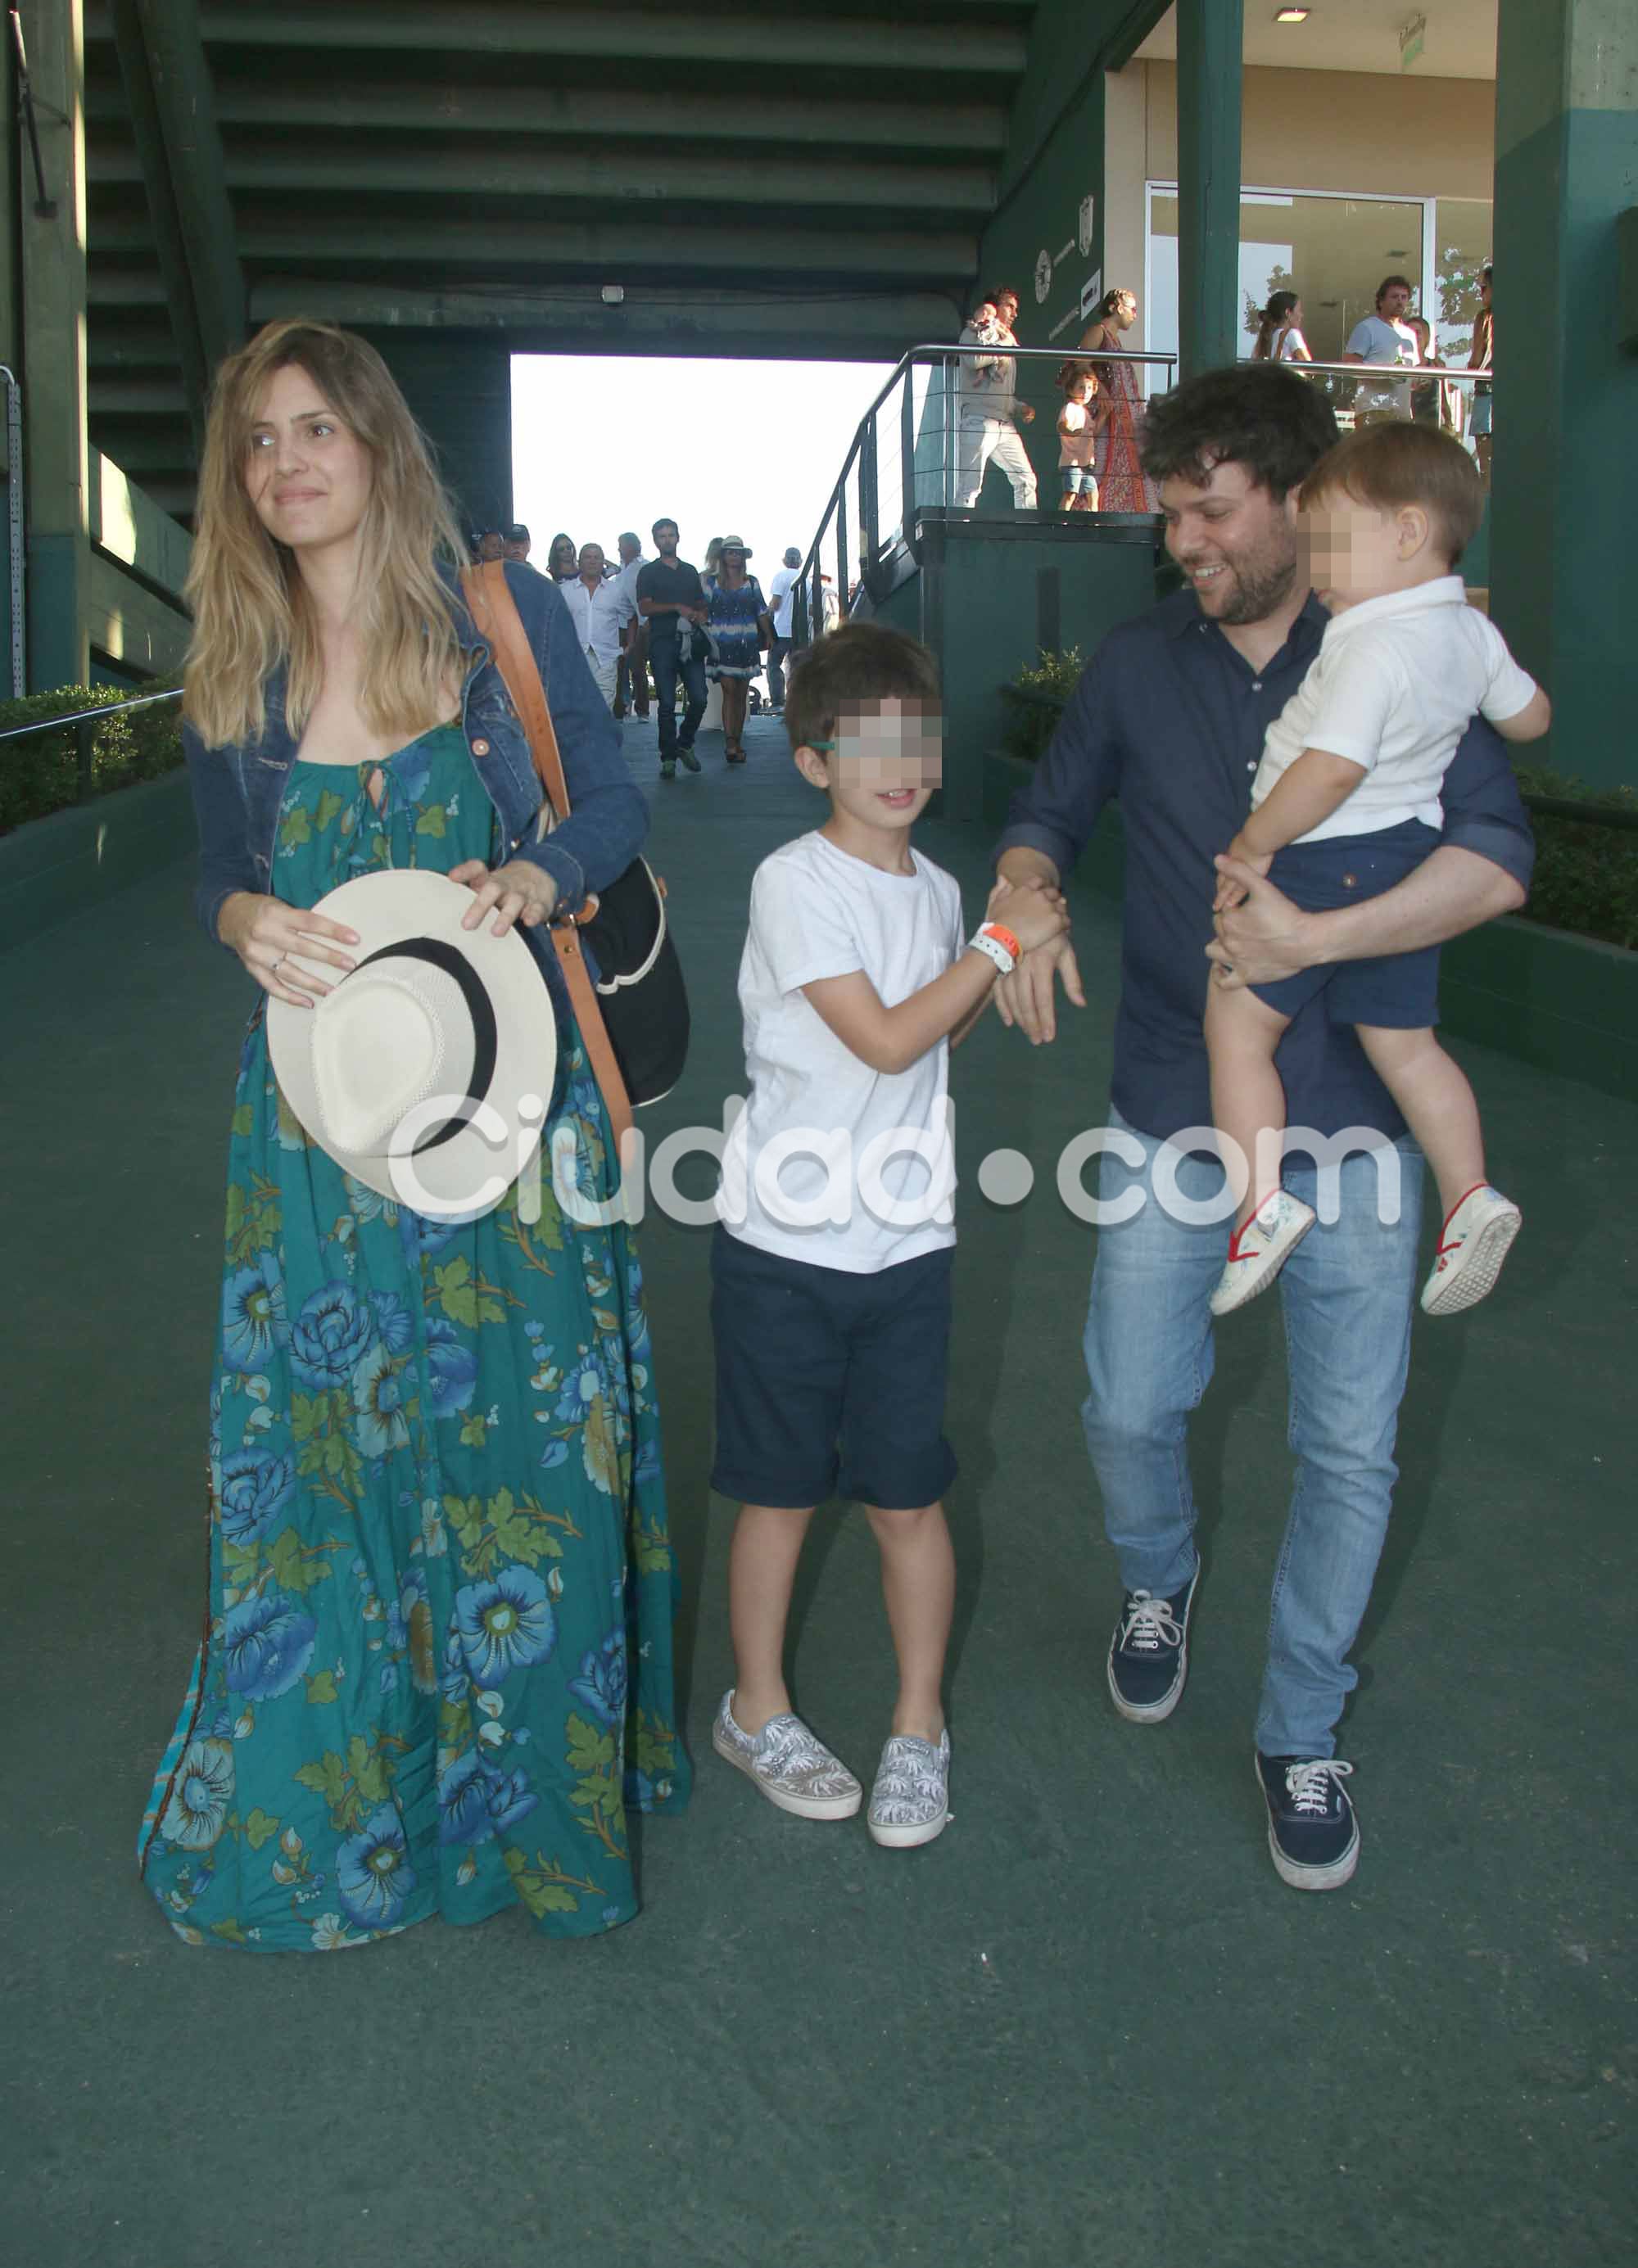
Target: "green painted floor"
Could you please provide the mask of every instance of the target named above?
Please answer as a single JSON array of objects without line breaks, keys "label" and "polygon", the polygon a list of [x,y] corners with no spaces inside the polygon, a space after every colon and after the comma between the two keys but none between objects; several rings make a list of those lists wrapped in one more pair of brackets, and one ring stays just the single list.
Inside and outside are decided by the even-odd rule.
[{"label": "green painted floor", "polygon": [[[1498,1296],[1466,1319],[1422,1328],[1400,1439],[1403,1482],[1345,1738],[1364,1830],[1363,1864],[1348,1891],[1304,1899],[1273,1875],[1249,1755],[1268,1586],[1288,1484],[1277,1302],[1260,1302],[1228,1329],[1194,1447],[1207,1564],[1186,1704],[1163,1728],[1125,1727],[1106,1703],[1102,1656],[1116,1596],[1078,1436],[1079,1334],[1092,1240],[1046,1189],[1008,1214],[978,1196],[976,1162],[1003,1142],[1047,1160],[1103,1110],[1116,957],[1109,911],[1076,907],[1095,1005],[1043,1053],[986,1024],[956,1061],[963,1175],[952,1433],[964,1469],[951,1508],[963,1574],[950,1687],[956,1822],[936,1846],[904,1855],[775,1813],[709,1753],[708,1723],[727,1672],[722,1579],[729,1509],[707,1495],[711,1390],[704,1231],[652,1222],[646,1248],[682,1573],[682,1659],[699,1792],[690,1817],[642,1830],[643,1918],[606,1940],[553,1946],[513,1914],[465,1935],[436,1924],[344,1961],[190,1952],[172,1938],[133,1870],[136,1821],[185,1681],[200,1621],[202,1473],[225,1136],[246,984],[193,931],[181,862],[4,958],[4,2056],[0,2060],[0,2246],[18,2268],[92,2261],[180,2268],[311,2261],[325,2268],[673,2268],[897,2264],[1579,2264],[1631,2258],[1638,2024],[1634,2009],[1631,1705],[1634,1110],[1473,1050],[1495,1167],[1530,1218]],[[705,776],[655,789],[655,861],[667,875],[696,1007],[696,1053],[662,1123],[712,1123],[741,1073],[734,982],[753,865],[818,813],[767,725],[737,777],[706,735]],[[866,1772],[885,1728],[892,1681],[868,1536],[855,1513],[821,1521],[801,1586],[794,1656],[799,1705]],[[985,840],[933,824],[923,839],[981,903]],[[633,770],[655,783],[652,732],[630,726]]]}]

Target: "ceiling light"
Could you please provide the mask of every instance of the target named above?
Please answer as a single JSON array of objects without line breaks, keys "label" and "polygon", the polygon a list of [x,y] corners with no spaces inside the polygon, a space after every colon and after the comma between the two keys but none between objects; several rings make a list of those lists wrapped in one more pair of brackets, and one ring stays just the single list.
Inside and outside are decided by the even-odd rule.
[{"label": "ceiling light", "polygon": [[1273,20],[1280,24],[1299,24],[1306,21],[1311,11],[1308,7],[1289,6],[1278,9]]}]

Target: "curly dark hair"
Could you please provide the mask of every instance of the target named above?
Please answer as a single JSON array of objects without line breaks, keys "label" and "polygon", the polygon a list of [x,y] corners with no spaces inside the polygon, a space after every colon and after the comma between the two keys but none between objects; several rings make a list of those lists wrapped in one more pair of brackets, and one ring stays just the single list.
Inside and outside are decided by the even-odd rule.
[{"label": "curly dark hair", "polygon": [[1278,501],[1299,486],[1338,438],[1331,405],[1312,381],[1297,376],[1289,366],[1264,362],[1209,371],[1190,379],[1149,404],[1142,442],[1143,469],[1157,484],[1175,476],[1204,486],[1218,463],[1238,463]]}]

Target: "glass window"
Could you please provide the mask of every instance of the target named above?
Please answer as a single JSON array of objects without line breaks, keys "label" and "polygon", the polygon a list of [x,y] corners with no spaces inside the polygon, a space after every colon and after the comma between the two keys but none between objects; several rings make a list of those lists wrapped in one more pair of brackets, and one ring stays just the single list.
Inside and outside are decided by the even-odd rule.
[{"label": "glass window", "polygon": [[[1423,276],[1423,206],[1417,200],[1359,199],[1327,195],[1247,190],[1241,199],[1239,283],[1244,317],[1243,356],[1250,357],[1258,330],[1257,313],[1274,291],[1295,290],[1302,300],[1304,335],[1316,361],[1338,360],[1356,322],[1374,312],[1376,291],[1384,276],[1394,272],[1406,276],[1420,297]],[[1175,188],[1162,184],[1149,191],[1148,296],[1144,339],[1150,347],[1175,350],[1177,346],[1177,200]],[[1462,206],[1462,212],[1488,211],[1488,207]]]},{"label": "glass window", "polygon": [[1489,201],[1441,198],[1435,208],[1435,304],[1429,313],[1435,328],[1439,350],[1451,367],[1465,365],[1471,350],[1473,323],[1479,310],[1478,271],[1491,260],[1493,207]]}]

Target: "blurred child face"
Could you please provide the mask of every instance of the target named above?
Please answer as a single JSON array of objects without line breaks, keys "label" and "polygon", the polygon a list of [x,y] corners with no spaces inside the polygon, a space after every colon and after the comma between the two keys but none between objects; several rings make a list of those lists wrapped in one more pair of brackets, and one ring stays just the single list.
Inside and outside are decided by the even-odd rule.
[{"label": "blurred child face", "polygon": [[993,303],[987,300],[979,304],[973,312],[972,321],[975,328],[986,328],[993,325],[996,320],[996,309]]},{"label": "blurred child face", "polygon": [[919,699],[890,697],[859,707],[837,718],[834,747],[820,752],[826,785],[837,812],[873,828],[902,831],[914,823],[941,780],[942,714],[935,705]]},{"label": "blurred child face", "polygon": [[1084,406],[1090,401],[1094,390],[1094,383],[1089,377],[1083,376],[1072,380],[1067,389],[1068,399],[1073,402]]},{"label": "blurred child face", "polygon": [[1334,614],[1405,587],[1407,568],[1425,549],[1428,534],[1426,517],[1412,508],[1387,512],[1339,491],[1301,511],[1298,524],[1299,549],[1310,584],[1323,604]]}]

